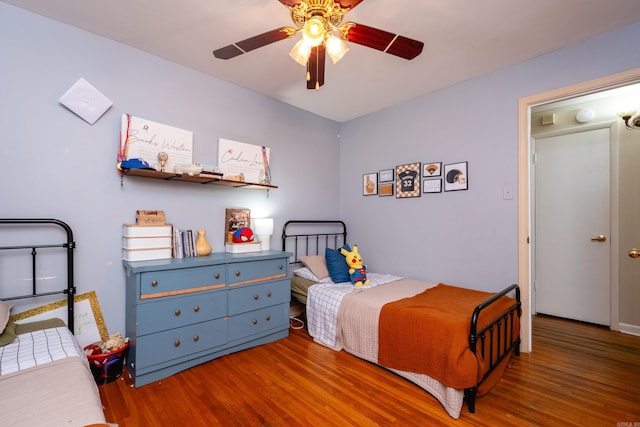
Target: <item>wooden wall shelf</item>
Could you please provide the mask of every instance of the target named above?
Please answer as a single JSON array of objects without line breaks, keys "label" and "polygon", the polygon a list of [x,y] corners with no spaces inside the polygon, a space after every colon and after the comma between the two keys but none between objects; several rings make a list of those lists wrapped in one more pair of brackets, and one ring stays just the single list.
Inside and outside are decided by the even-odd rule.
[{"label": "wooden wall shelf", "polygon": [[205,174],[196,175],[180,174],[164,172],[159,172],[149,169],[124,169],[124,174],[128,176],[134,176],[171,181],[179,181],[203,184],[209,184],[226,186],[239,188],[260,189],[266,189],[266,190],[279,188],[276,186],[272,185],[249,183],[223,179],[221,175],[203,175]]}]

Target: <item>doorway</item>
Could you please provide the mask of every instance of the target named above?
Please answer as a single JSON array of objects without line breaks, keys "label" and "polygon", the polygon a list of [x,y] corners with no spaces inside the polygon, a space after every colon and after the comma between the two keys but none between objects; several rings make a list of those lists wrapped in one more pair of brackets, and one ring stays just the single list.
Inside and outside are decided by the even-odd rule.
[{"label": "doorway", "polygon": [[[640,82],[640,68],[599,79],[519,99],[518,116],[518,166],[519,170],[518,189],[518,207],[519,211],[518,228],[518,258],[519,282],[522,294],[523,311],[521,335],[522,341],[522,351],[531,351],[531,332],[532,300],[532,264],[531,237],[532,219],[534,206],[531,197],[531,167],[532,151],[530,135],[531,125],[531,112],[532,108],[561,100],[566,100],[588,95],[635,84]],[[618,247],[613,247],[613,257],[614,263],[618,263]],[[612,314],[612,319],[616,319],[618,315],[616,303],[611,305],[616,308],[616,312]],[[615,301],[619,301],[619,295],[612,293],[611,298]],[[612,322],[612,329],[616,327],[616,322]]]}]

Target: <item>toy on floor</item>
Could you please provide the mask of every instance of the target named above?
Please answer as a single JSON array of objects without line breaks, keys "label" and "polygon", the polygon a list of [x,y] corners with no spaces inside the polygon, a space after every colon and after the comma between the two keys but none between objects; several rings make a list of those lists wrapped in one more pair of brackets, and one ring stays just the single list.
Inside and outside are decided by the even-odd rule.
[{"label": "toy on floor", "polygon": [[363,263],[362,258],[358,251],[358,246],[355,244],[351,251],[341,248],[340,251],[345,257],[346,262],[349,267],[349,274],[351,283],[355,286],[358,287],[369,284],[369,280],[366,276],[366,267]]}]

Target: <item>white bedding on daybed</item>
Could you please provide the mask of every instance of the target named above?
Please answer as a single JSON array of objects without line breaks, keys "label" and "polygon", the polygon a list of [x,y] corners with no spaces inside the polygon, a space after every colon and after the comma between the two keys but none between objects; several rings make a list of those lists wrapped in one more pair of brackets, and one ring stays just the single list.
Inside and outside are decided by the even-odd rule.
[{"label": "white bedding on daybed", "polygon": [[[395,276],[372,273],[366,273],[371,284],[356,288],[349,282],[336,284],[332,283],[319,283],[309,287],[307,298],[307,316],[309,333],[315,341],[337,351],[343,349],[351,354],[377,364],[378,344],[378,322],[382,306],[388,302],[413,296],[437,284],[405,279]],[[413,382],[430,393],[440,402],[451,417],[457,419],[460,415],[464,400],[464,391],[445,386],[439,381],[427,375],[390,369],[397,374]],[[357,298],[367,291],[373,298]]]},{"label": "white bedding on daybed", "polygon": [[16,336],[16,339],[11,343],[0,348],[0,375],[5,375],[68,357],[79,357],[86,360],[86,356],[78,343],[66,327],[57,327],[25,333]]},{"label": "white bedding on daybed", "polygon": [[49,426],[53,427],[68,426],[81,426],[106,423],[98,390],[84,353],[68,329],[62,327],[36,331],[18,335],[12,343],[0,348],[0,368],[3,372],[0,376],[0,424],[15,427]]}]

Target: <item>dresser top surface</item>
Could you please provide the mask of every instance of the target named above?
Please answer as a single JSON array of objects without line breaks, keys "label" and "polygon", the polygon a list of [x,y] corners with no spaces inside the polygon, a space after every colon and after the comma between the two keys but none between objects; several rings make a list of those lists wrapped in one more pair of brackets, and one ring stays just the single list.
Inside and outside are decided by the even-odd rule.
[{"label": "dresser top surface", "polygon": [[292,257],[292,253],[276,250],[263,251],[247,253],[233,253],[219,252],[213,253],[207,256],[191,257],[178,259],[174,258],[166,259],[142,261],[123,261],[123,265],[127,271],[134,273],[139,273],[147,271],[170,270],[170,269],[200,267],[213,265],[226,264],[234,262],[247,262],[274,259],[286,257]]}]

